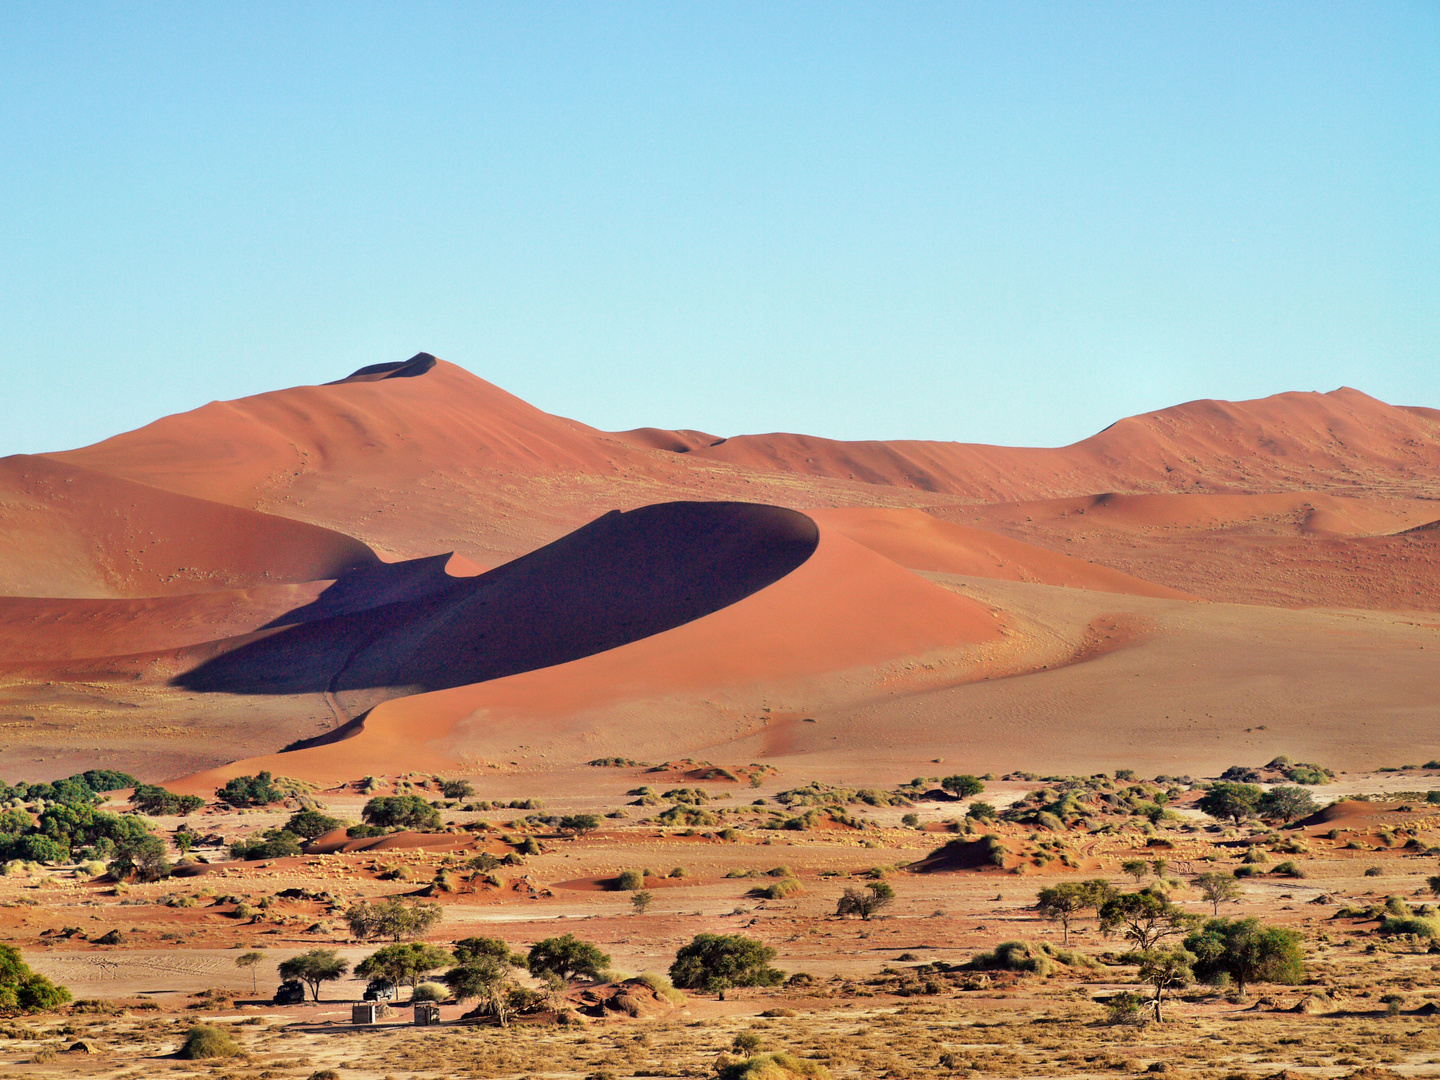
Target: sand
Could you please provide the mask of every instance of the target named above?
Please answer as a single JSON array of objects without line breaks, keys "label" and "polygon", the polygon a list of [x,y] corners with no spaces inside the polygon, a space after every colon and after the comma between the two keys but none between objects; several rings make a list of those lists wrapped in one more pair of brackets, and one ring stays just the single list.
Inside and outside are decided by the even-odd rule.
[{"label": "sand", "polygon": [[203,406],[80,450],[0,461],[6,499],[0,537],[0,714],[11,776],[43,777],[102,761],[200,790],[218,778],[261,767],[330,782],[388,769],[543,771],[606,755],[676,757],[718,747],[762,762],[799,756],[834,776],[876,761],[958,756],[1013,767],[1221,761],[1257,727],[1345,766],[1364,767],[1427,740],[1439,717],[1429,653],[1440,644],[1440,431],[1440,412],[1387,405],[1351,388],[1238,402],[1199,401],[1122,420],[1080,444],[1054,449],[897,441],[845,443],[792,434],[729,437],[660,426],[613,434],[543,412],[456,366],[423,353],[334,381]]}]

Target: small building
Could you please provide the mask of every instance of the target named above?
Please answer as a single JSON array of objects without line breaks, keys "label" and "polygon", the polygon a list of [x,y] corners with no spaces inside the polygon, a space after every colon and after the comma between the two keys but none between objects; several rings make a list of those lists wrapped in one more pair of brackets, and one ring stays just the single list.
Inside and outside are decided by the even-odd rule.
[{"label": "small building", "polygon": [[422,1002],[414,1005],[414,1025],[419,1026],[434,1026],[440,1024],[440,1008],[437,1003],[429,1002]]},{"label": "small building", "polygon": [[352,1024],[359,1025],[372,1025],[376,1023],[382,1006],[377,1003],[370,1002],[352,1005]]}]

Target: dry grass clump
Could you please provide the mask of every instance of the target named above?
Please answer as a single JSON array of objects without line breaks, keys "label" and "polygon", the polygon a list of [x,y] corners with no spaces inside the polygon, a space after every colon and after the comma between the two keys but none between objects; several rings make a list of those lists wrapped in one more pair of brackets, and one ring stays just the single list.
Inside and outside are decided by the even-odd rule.
[{"label": "dry grass clump", "polygon": [[649,988],[658,997],[674,1005],[683,1004],[687,999],[685,994],[674,987],[669,978],[664,975],[652,972],[643,972],[634,978]]},{"label": "dry grass clump", "polygon": [[765,1054],[735,1062],[727,1062],[720,1065],[718,1073],[720,1080],[795,1080],[799,1078],[812,1078],[816,1080],[830,1080],[832,1074],[824,1065],[811,1060],[799,1058],[783,1052]]},{"label": "dry grass clump", "polygon": [[196,1025],[189,1030],[184,1043],[176,1055],[182,1059],[193,1060],[223,1058],[232,1057],[240,1053],[240,1047],[224,1030],[210,1025]]},{"label": "dry grass clump", "polygon": [[803,891],[801,883],[793,877],[787,877],[775,881],[768,885],[751,890],[751,895],[760,898],[771,900],[779,900]]}]

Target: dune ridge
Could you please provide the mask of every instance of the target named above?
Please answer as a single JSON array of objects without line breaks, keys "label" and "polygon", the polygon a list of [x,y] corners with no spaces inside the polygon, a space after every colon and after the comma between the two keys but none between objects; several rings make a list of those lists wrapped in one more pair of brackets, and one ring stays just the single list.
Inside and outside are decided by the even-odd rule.
[{"label": "dune ridge", "polygon": [[[794,506],[794,480],[837,482],[862,501],[890,488],[912,502],[916,493],[964,501],[1009,502],[1115,493],[1188,492],[1270,493],[1301,490],[1440,497],[1440,421],[1433,410],[1393,407],[1349,387],[1326,393],[1290,393],[1244,402],[1201,400],[1121,420],[1086,440],[1056,449],[905,440],[845,442],[789,433],[721,438],[693,430],[647,428],[611,434],[541,411],[448,362],[422,354],[395,367],[375,365],[333,384],[285,389],[232,402],[216,402],[90,446],[47,456],[161,488],[249,507],[258,506],[322,523],[336,518],[335,500],[354,500],[356,479],[378,492],[405,492],[413,506],[438,479],[489,500],[532,477],[632,478],[677,499],[713,480],[716,466],[736,468],[753,479],[788,483],[766,491],[766,500]],[[566,495],[551,484],[547,491],[553,501]]]},{"label": "dune ridge", "polygon": [[1430,410],[1395,408],[1353,389],[1344,387],[1328,393],[1287,393],[1245,402],[1201,400],[1121,420],[1084,441],[1056,449],[996,447],[977,444],[898,441],[843,442],[793,434],[739,436],[689,451],[693,456],[810,477],[842,477],[992,502],[1073,496],[1100,491],[1229,491],[1259,493],[1313,487],[1440,494],[1440,424]]},{"label": "dune ridge", "polygon": [[546,547],[478,577],[450,578],[436,560],[369,571],[359,584],[342,580],[304,609],[276,618],[270,632],[242,641],[175,679],[176,685],[192,690],[238,694],[294,694],[399,687],[422,691],[488,681],[524,671],[559,665],[682,625],[731,605],[785,576],[810,557],[819,539],[814,521],[794,511],[751,504],[677,502],[612,513]]},{"label": "dune ridge", "polygon": [[[569,662],[433,692],[403,696],[375,706],[348,739],[322,746],[236,762],[184,779],[182,788],[195,791],[262,768],[323,783],[349,777],[365,762],[386,761],[418,770],[452,767],[458,761],[497,760],[518,742],[555,747],[555,756],[595,755],[602,746],[623,746],[627,756],[659,756],[769,729],[767,703],[795,695],[810,700],[863,702],[890,695],[901,683],[887,665],[931,657],[938,670],[920,672],[923,681],[985,678],[990,651],[1005,644],[1005,618],[986,605],[926,581],[836,531],[822,525],[813,553],[790,573],[703,618]],[[617,744],[609,731],[624,731]]]},{"label": "dune ridge", "polygon": [[[908,745],[954,746],[974,730],[973,703],[1026,699],[1031,733],[1049,730],[1035,709],[1064,711],[1064,700],[1026,692],[1070,669],[1094,702],[1137,695],[1115,658],[1142,652],[1178,664],[1226,618],[1195,599],[1278,607],[1331,606],[1419,613],[1354,630],[1378,650],[1413,650],[1440,607],[1440,555],[1434,543],[1440,485],[1440,411],[1387,405],[1350,388],[1240,402],[1200,401],[1129,418],[1067,448],[1013,448],[921,441],[840,442],[793,434],[721,436],[679,427],[607,432],[541,410],[426,352],[366,366],[337,381],[213,403],[78,450],[0,461],[0,594],[0,717],[6,717],[9,767],[35,776],[102,750],[88,731],[105,730],[138,769],[182,771],[236,758],[318,778],[392,767],[441,769],[462,762],[527,760],[528,746],[568,761],[616,753],[673,757],[721,744],[761,756],[878,752],[894,731]],[[1265,656],[1311,679],[1321,668],[1295,650],[1317,647],[1297,632]],[[1217,655],[1235,664],[1256,646],[1233,638]],[[274,759],[255,752],[299,741],[309,747]],[[1223,709],[1223,677],[1211,685],[1212,709]]]}]

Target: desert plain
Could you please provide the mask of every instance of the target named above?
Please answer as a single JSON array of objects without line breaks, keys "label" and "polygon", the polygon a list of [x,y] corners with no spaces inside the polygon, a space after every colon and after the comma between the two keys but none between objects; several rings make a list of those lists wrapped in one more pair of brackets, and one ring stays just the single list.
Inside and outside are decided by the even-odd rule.
[{"label": "desert plain", "polygon": [[[296,1077],[965,1076],[1440,1076],[1440,662],[1440,410],[1389,405],[1353,389],[1185,404],[1123,420],[1075,446],[1048,449],[647,429],[606,433],[536,408],[424,352],[327,383],[212,404],[78,450],[0,460],[0,757],[14,843],[64,797],[37,785],[102,769],[139,784],[83,794],[99,810],[140,820],[164,845],[165,874],[115,865],[101,843],[7,862],[0,883],[0,933],[33,970],[68,988],[72,1001],[7,1019],[0,1035],[3,1075]],[[390,899],[433,912],[413,937],[446,951],[470,938],[499,939],[518,952],[567,933],[604,951],[600,970],[550,984],[514,966],[515,1016],[433,986],[439,1024],[416,1027],[407,986],[377,1023],[351,1023],[367,979],[327,979],[308,1003],[275,1005],[280,965],[320,948],[354,967],[387,943],[349,916]],[[1163,1019],[1133,1015],[1144,947],[1174,948],[1213,918],[1250,919],[1297,935],[1304,970],[1240,985],[1197,967],[1162,989]],[[700,934],[747,936],[774,950],[771,985],[667,985],[678,952]],[[1091,903],[1064,924],[1038,903],[1040,891],[1090,882],[1162,902],[1172,924],[1159,941],[1137,943]],[[217,1028],[234,1044],[219,1057],[176,1057],[196,1024]],[[1272,798],[1227,815],[1213,812],[1226,783]],[[258,775],[274,779],[273,799],[219,798]],[[136,814],[146,784],[192,801]],[[384,821],[374,799],[429,808],[412,821]],[[839,914],[846,894],[886,900],[874,912]],[[305,812],[332,827],[285,832]],[[1232,883],[1207,900],[1206,875]],[[1288,813],[1276,791],[1305,796]]]}]

